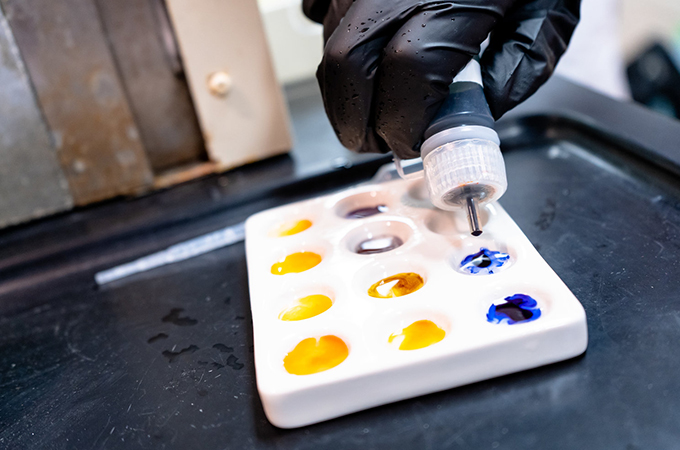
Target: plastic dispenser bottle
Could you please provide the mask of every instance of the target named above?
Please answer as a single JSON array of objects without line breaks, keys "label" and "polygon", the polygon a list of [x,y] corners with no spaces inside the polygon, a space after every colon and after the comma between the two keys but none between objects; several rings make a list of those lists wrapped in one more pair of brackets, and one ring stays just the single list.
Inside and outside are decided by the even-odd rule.
[{"label": "plastic dispenser bottle", "polygon": [[[504,194],[507,184],[504,161],[499,147],[500,142],[494,127],[494,121],[484,95],[479,63],[473,59],[454,79],[449,89],[449,94],[436,116],[427,129],[424,136],[425,140],[421,147],[421,158],[404,161],[395,158],[397,170],[402,178],[411,179],[424,176],[431,201],[437,207],[444,210],[466,209],[471,235],[479,236],[482,232],[477,210],[480,205],[497,200]],[[422,172],[418,163],[422,158]]]}]

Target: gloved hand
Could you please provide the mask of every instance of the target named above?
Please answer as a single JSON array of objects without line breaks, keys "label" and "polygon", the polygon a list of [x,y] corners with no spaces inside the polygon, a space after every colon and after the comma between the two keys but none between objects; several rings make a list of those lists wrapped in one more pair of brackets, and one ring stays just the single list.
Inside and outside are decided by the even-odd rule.
[{"label": "gloved hand", "polygon": [[317,75],[329,119],[342,144],[349,149],[359,152],[386,152],[390,150],[402,158],[418,157],[423,133],[447,94],[452,79],[480,49],[480,45],[492,32],[489,44],[481,60],[483,78],[487,100],[496,119],[534,93],[552,73],[560,57],[565,51],[579,18],[580,0],[340,0],[303,0],[303,8],[308,17],[324,25],[325,51]]}]

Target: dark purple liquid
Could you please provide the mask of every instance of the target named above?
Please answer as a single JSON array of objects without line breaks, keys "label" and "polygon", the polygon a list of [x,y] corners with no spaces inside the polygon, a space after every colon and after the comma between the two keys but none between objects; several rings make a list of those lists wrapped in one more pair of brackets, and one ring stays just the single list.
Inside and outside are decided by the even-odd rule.
[{"label": "dark purple liquid", "polygon": [[481,268],[485,268],[491,265],[492,261],[491,261],[490,257],[483,252],[478,252],[473,258],[471,262],[477,267]]},{"label": "dark purple liquid", "polygon": [[541,317],[541,311],[536,300],[525,294],[515,294],[505,298],[505,303],[491,305],[487,314],[487,321],[498,324],[505,323],[510,325],[532,321]]},{"label": "dark purple liquid", "polygon": [[387,205],[375,205],[377,206],[359,208],[352,211],[346,214],[344,218],[351,219],[359,219],[372,216],[381,213],[387,212]]},{"label": "dark purple liquid", "polygon": [[532,318],[534,314],[531,310],[524,309],[517,305],[512,303],[507,303],[500,305],[496,306],[496,317],[507,317],[510,321],[515,322],[520,322],[525,321]]},{"label": "dark purple liquid", "polygon": [[356,253],[364,255],[375,254],[389,251],[397,248],[403,245],[403,241],[398,237],[394,236],[378,236],[361,242],[357,246],[355,250]]}]

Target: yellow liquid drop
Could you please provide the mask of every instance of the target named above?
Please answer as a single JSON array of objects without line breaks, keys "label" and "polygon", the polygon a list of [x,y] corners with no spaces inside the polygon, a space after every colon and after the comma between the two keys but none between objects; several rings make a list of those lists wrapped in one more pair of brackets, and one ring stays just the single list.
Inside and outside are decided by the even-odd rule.
[{"label": "yellow liquid drop", "polygon": [[305,219],[295,222],[288,222],[281,225],[275,229],[270,232],[270,236],[275,237],[282,237],[294,235],[299,233],[308,229],[312,226],[312,221]]},{"label": "yellow liquid drop", "polygon": [[322,259],[320,255],[312,252],[299,252],[288,255],[283,261],[272,264],[271,273],[277,275],[284,275],[290,273],[299,273],[311,269],[320,263]]},{"label": "yellow liquid drop", "polygon": [[[375,298],[390,298],[402,296],[415,292],[424,285],[424,280],[418,273],[400,273],[395,275],[385,278],[372,285],[368,290],[368,295]],[[388,284],[393,284],[390,288],[386,287],[381,289],[381,287]]]},{"label": "yellow liquid drop", "polygon": [[390,335],[388,342],[392,343],[398,337],[403,336],[403,339],[399,346],[399,350],[414,350],[424,348],[436,343],[444,339],[446,332],[430,320],[421,320],[415,322],[403,329],[401,333]]},{"label": "yellow liquid drop", "polygon": [[328,297],[324,295],[309,295],[298,300],[296,305],[285,310],[279,315],[279,319],[285,321],[295,321],[307,319],[318,315],[329,309],[332,305],[332,300]]},{"label": "yellow liquid drop", "polygon": [[341,363],[347,358],[349,351],[347,346],[344,341],[336,336],[331,335],[327,335],[319,338],[308,338],[301,341],[296,346],[283,360],[286,371],[295,375],[307,375],[321,372],[335,367]]}]

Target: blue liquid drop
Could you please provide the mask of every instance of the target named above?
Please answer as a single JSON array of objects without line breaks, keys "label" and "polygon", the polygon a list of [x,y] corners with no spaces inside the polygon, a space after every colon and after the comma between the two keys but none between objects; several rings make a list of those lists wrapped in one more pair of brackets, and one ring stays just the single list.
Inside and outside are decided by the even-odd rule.
[{"label": "blue liquid drop", "polygon": [[459,264],[462,270],[471,274],[493,274],[509,260],[509,254],[490,250],[482,247],[479,252],[468,256]]},{"label": "blue liquid drop", "polygon": [[517,294],[504,298],[505,302],[498,305],[492,304],[487,314],[487,322],[499,324],[502,323],[513,324],[529,322],[538,319],[541,315],[541,311],[535,299],[527,295],[521,294]]}]

